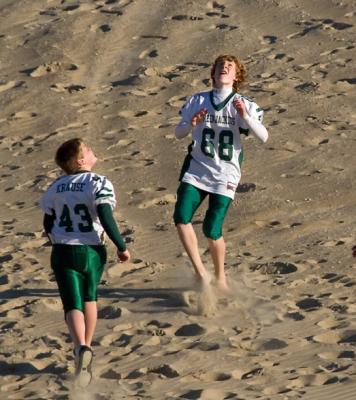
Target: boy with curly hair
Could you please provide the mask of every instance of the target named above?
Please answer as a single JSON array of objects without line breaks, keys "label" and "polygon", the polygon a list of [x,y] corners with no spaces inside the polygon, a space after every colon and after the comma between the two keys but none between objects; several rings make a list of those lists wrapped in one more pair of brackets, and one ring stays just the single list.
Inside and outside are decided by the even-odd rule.
[{"label": "boy with curly hair", "polygon": [[209,202],[203,225],[203,231],[207,239],[214,266],[217,287],[226,292],[229,290],[224,270],[225,254],[225,243],[222,234],[222,226],[227,212],[235,193],[241,177],[241,164],[243,157],[242,135],[251,133],[263,142],[268,140],[268,132],[262,123],[263,111],[258,105],[238,92],[245,79],[245,68],[242,62],[232,55],[225,54],[217,57],[211,68],[211,77],[213,85],[213,90],[206,92],[201,92],[191,96],[181,110],[181,119],[175,130],[176,137],[180,140],[192,132],[192,140],[180,174],[180,184],[177,191],[177,200],[174,213],[174,220],[181,241],[193,265],[198,281],[203,285],[209,284],[211,279],[200,257],[197,238],[191,222],[193,215],[206,197]]}]

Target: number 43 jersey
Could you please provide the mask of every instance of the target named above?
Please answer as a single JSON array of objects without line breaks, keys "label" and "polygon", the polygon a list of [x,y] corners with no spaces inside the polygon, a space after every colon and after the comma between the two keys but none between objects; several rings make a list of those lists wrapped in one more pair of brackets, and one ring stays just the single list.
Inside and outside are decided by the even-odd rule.
[{"label": "number 43 jersey", "polygon": [[208,192],[224,195],[233,199],[241,177],[242,147],[241,134],[248,134],[248,126],[239,115],[232,102],[237,97],[244,102],[247,112],[251,118],[255,119],[262,123],[263,111],[253,102],[235,92],[231,92],[220,98],[214,96],[215,91],[197,93],[188,100],[181,112],[182,118],[181,122],[190,124],[192,118],[196,113],[204,108],[208,110],[203,121],[194,127],[192,133],[192,143],[188,149],[189,153],[182,168],[181,180]]},{"label": "number 43 jersey", "polygon": [[78,172],[80,173],[69,175],[64,175],[55,180],[43,195],[39,204],[44,213],[55,216],[54,224],[51,233],[52,242],[58,244],[65,244],[78,245],[82,244],[91,245],[99,245],[104,243],[104,230],[101,224],[96,210],[98,205],[106,203],[110,205],[113,210],[116,205],[116,200],[113,185],[106,177],[90,172]]}]

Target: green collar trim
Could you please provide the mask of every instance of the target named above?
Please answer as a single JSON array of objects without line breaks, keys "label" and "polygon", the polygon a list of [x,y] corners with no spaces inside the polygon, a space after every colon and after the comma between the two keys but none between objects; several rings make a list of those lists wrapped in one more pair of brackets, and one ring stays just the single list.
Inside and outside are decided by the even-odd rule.
[{"label": "green collar trim", "polygon": [[211,104],[212,104],[213,108],[217,111],[219,111],[223,109],[230,100],[236,93],[237,92],[233,91],[226,97],[224,101],[219,104],[215,104],[213,100],[213,91],[210,91],[209,95]]}]

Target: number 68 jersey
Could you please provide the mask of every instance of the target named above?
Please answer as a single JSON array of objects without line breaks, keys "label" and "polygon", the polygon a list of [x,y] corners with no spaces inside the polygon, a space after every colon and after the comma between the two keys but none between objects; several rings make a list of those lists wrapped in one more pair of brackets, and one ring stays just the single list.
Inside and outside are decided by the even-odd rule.
[{"label": "number 68 jersey", "polygon": [[192,133],[192,142],[188,149],[189,153],[184,163],[181,174],[181,181],[189,183],[207,192],[221,194],[233,199],[241,176],[242,149],[241,134],[248,134],[248,126],[239,115],[232,102],[236,98],[242,99],[250,117],[262,123],[263,111],[255,103],[235,92],[229,92],[225,99],[214,97],[215,91],[197,93],[190,98],[181,110],[182,119],[180,123],[190,124],[193,116],[204,108],[208,110],[203,121],[194,127]]},{"label": "number 68 jersey", "polygon": [[109,204],[113,210],[116,205],[116,200],[113,185],[106,177],[90,172],[81,172],[74,174],[61,176],[51,184],[40,200],[39,204],[44,213],[55,216],[54,224],[51,233],[51,238],[53,243],[60,244],[81,245],[79,244],[94,245],[99,245],[104,243],[104,230],[99,220],[96,208],[100,204]]}]

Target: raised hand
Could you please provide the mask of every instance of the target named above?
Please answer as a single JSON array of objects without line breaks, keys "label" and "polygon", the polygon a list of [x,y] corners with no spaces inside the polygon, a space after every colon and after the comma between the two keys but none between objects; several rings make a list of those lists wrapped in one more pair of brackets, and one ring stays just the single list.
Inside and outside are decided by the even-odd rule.
[{"label": "raised hand", "polygon": [[194,127],[204,120],[206,113],[207,115],[208,110],[205,108],[203,108],[194,115],[191,121],[191,125]]},{"label": "raised hand", "polygon": [[247,115],[246,107],[244,103],[241,99],[234,99],[232,103],[239,114],[241,118],[245,118],[248,114]]}]

